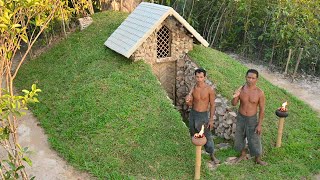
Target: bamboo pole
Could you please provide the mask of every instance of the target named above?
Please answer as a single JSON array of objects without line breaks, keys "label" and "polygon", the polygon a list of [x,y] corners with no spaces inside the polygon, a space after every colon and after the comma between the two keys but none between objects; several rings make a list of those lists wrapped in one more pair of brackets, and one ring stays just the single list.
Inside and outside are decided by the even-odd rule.
[{"label": "bamboo pole", "polygon": [[300,48],[300,52],[298,58],[295,68],[292,78],[292,82],[293,81],[296,75],[296,73],[298,69],[299,64],[301,60],[302,53],[304,49],[305,48]]},{"label": "bamboo pole", "polygon": [[197,180],[201,179],[200,178],[201,161],[201,150],[202,146],[196,146],[196,154],[195,169],[195,175],[194,179]]},{"label": "bamboo pole", "polygon": [[285,118],[283,117],[282,116],[279,120],[278,127],[278,135],[276,145],[276,147],[281,147],[282,138],[284,123]]},{"label": "bamboo pole", "polygon": [[289,62],[290,62],[292,51],[291,47],[289,50],[289,53],[286,65],[284,74],[287,74]]}]

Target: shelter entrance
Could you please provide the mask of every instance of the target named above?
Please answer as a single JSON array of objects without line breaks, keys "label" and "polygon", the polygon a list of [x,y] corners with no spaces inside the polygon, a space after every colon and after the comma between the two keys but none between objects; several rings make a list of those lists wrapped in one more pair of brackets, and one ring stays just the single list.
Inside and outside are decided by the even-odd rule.
[{"label": "shelter entrance", "polygon": [[154,73],[160,82],[162,86],[166,91],[170,99],[172,99],[174,104],[175,104],[176,90],[176,61],[170,61],[172,62],[167,62],[155,63],[152,68]]}]

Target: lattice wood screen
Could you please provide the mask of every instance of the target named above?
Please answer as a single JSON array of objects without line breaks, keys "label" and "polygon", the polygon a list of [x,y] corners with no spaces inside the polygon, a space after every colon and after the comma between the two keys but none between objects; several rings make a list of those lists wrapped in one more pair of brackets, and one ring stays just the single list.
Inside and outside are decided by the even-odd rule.
[{"label": "lattice wood screen", "polygon": [[157,33],[157,58],[161,58],[170,57],[171,55],[171,33],[169,29],[165,26],[163,26]]}]

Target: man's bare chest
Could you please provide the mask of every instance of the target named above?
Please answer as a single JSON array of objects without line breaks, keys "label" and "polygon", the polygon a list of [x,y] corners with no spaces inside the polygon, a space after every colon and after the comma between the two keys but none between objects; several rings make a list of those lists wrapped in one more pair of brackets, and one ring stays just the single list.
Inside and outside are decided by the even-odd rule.
[{"label": "man's bare chest", "polygon": [[242,91],[240,95],[240,100],[245,103],[256,104],[258,104],[259,100],[259,93],[255,91]]},{"label": "man's bare chest", "polygon": [[209,94],[208,90],[204,89],[196,88],[193,93],[193,96],[195,100],[201,101],[205,101],[209,99]]}]

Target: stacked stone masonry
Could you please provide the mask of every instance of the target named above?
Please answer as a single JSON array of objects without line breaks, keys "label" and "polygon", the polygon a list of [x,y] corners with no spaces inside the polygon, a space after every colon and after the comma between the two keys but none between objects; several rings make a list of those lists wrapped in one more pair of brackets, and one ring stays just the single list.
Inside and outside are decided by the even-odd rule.
[{"label": "stacked stone masonry", "polygon": [[[188,34],[186,29],[173,17],[170,16],[159,26],[157,28],[147,39],[133,54],[130,58],[135,61],[143,59],[148,63],[151,65],[155,63],[159,63],[171,61],[176,61],[181,58],[182,58],[184,54],[189,52],[193,47],[193,38]],[[171,52],[169,57],[165,58],[157,58],[157,33],[164,24],[170,30],[172,39],[171,40]]]},{"label": "stacked stone masonry", "polygon": [[[186,95],[190,92],[191,88],[195,86],[195,79],[194,72],[199,66],[192,61],[188,55],[185,55],[184,58],[179,59],[177,63],[176,91],[176,106],[177,108],[185,119],[188,119],[190,108],[186,105],[185,100]],[[217,94],[215,101],[216,109],[214,117],[214,131],[216,135],[222,138],[229,139],[234,139],[234,137],[236,126],[236,118],[237,114],[231,110],[231,109],[228,105],[228,100],[219,94]],[[215,85],[207,79],[206,83],[212,87],[212,88],[216,89]]]}]

